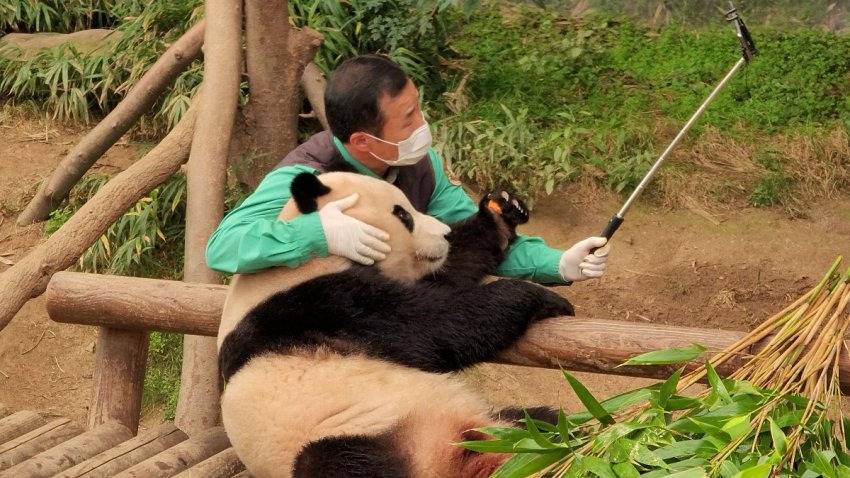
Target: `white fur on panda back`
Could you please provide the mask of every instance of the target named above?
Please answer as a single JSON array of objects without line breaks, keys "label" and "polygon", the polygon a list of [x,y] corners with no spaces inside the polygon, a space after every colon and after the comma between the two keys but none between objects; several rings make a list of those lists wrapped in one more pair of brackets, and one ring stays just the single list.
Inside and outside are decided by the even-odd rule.
[{"label": "white fur on panda back", "polygon": [[414,476],[452,476],[451,470],[434,470],[434,462],[449,464],[451,452],[458,450],[452,443],[459,440],[461,431],[490,424],[487,405],[459,380],[449,375],[432,374],[364,357],[342,357],[329,351],[314,351],[301,356],[284,356],[268,355],[252,359],[249,366],[236,373],[227,385],[222,397],[222,418],[232,444],[250,472],[257,478],[290,476],[298,452],[308,442],[328,436],[378,434],[401,422],[408,439],[415,440],[414,467],[417,471]]}]

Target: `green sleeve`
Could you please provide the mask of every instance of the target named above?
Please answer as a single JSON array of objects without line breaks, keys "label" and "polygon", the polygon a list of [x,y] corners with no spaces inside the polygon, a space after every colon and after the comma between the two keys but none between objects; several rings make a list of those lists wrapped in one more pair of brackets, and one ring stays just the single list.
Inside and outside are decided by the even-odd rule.
[{"label": "green sleeve", "polygon": [[268,174],[254,192],[239,206],[227,214],[209,239],[206,250],[206,262],[211,269],[231,273],[249,273],[273,266],[295,267],[314,257],[328,255],[326,239],[317,213],[301,215],[290,221],[279,220],[278,215],[290,196],[290,184],[295,176],[303,172],[315,173],[315,169],[302,165],[295,165],[277,169]]},{"label": "green sleeve", "polygon": [[[498,270],[500,276],[524,279],[547,284],[565,284],[558,271],[558,267],[562,251],[549,247],[541,237],[519,235],[508,249],[506,256]],[[435,177],[435,188],[430,200],[427,213],[448,224],[465,219],[477,212],[478,208],[462,187],[452,184],[445,173],[442,160],[437,152],[432,149],[429,154]]]}]

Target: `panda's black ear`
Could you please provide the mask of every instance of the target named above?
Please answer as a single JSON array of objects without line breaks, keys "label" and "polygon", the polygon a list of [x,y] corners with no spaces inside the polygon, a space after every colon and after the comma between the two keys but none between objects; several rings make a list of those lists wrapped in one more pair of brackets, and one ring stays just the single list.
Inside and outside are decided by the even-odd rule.
[{"label": "panda's black ear", "polygon": [[315,212],[318,207],[317,202],[317,198],[329,193],[331,189],[322,183],[315,174],[305,172],[298,175],[294,178],[291,184],[291,194],[300,212],[304,214]]}]

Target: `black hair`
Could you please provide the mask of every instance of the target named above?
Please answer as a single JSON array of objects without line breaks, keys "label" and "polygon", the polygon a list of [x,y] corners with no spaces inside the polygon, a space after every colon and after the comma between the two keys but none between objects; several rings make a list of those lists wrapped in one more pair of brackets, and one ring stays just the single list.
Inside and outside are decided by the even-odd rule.
[{"label": "black hair", "polygon": [[383,55],[367,54],[354,57],[345,61],[335,69],[327,85],[325,95],[325,105],[328,122],[333,134],[343,142],[348,142],[351,134],[358,131],[363,131],[378,136],[384,123],[378,102],[382,95],[397,96],[407,84],[408,77],[398,64]]}]

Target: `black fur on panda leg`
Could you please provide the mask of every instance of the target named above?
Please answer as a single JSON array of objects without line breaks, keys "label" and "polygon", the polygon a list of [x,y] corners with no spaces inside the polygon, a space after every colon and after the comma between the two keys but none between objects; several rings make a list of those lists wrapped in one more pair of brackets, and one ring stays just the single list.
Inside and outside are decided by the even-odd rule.
[{"label": "black fur on panda leg", "polygon": [[575,314],[572,305],[564,298],[540,286],[520,280],[504,279],[463,291],[453,291],[452,295],[438,299],[423,297],[427,302],[421,302],[413,310],[421,313],[412,315],[410,310],[396,310],[385,315],[381,325],[358,326],[356,317],[352,322],[346,336],[359,336],[368,353],[383,359],[431,372],[444,372],[457,371],[480,362],[494,359],[524,335],[530,324],[537,320]]},{"label": "black fur on panda leg", "polygon": [[252,358],[269,352],[286,353],[297,348],[327,346],[341,353],[360,351],[369,356],[430,372],[456,371],[477,363],[493,359],[523,336],[530,324],[536,320],[573,314],[573,307],[566,299],[545,288],[525,281],[505,279],[464,289],[406,286],[387,279],[375,268],[353,267],[346,271],[317,278],[271,297],[248,314],[224,340],[219,353],[219,369],[226,381]]},{"label": "black fur on panda leg", "polygon": [[521,426],[521,421],[525,419],[526,412],[532,419],[552,424],[556,424],[558,421],[559,411],[550,407],[544,406],[523,408],[517,407],[507,407],[497,411],[491,415],[498,420],[511,422],[516,426]]},{"label": "black fur on panda leg", "polygon": [[378,436],[354,436],[328,437],[307,444],[297,455],[293,472],[293,478],[409,478],[408,467],[393,445],[391,437],[387,435]]},{"label": "black fur on panda leg", "polygon": [[522,201],[504,190],[486,194],[480,201],[478,212],[469,218],[451,225],[451,231],[447,237],[450,244],[450,253],[440,272],[426,279],[427,282],[455,287],[466,288],[480,283],[486,275],[495,273],[499,265],[504,259],[506,250],[516,236],[516,227],[527,222],[529,218],[528,208]]}]

